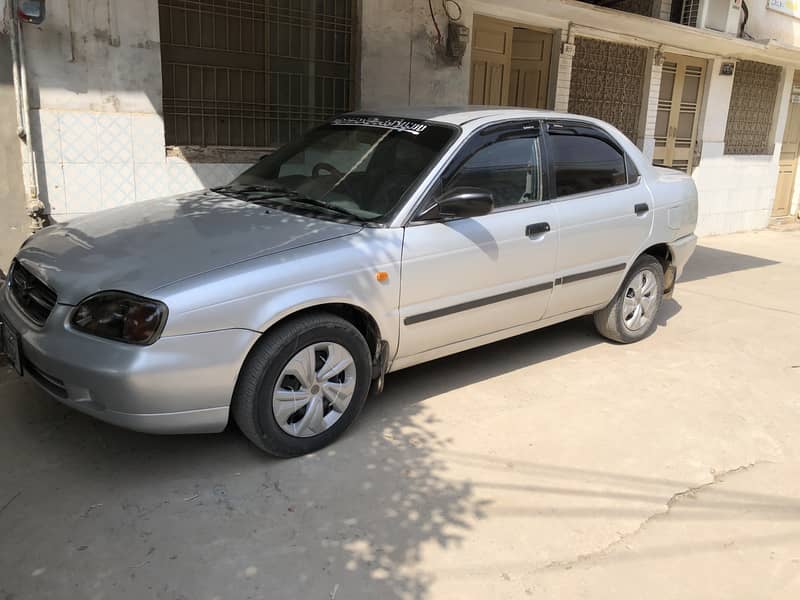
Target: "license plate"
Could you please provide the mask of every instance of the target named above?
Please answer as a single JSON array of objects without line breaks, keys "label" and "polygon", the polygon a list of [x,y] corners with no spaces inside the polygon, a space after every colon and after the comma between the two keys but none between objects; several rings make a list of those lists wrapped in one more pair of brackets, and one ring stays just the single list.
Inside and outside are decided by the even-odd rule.
[{"label": "license plate", "polygon": [[6,356],[18,374],[22,376],[22,362],[21,345],[19,337],[16,331],[7,324],[4,323],[0,325],[0,351],[4,352]]}]

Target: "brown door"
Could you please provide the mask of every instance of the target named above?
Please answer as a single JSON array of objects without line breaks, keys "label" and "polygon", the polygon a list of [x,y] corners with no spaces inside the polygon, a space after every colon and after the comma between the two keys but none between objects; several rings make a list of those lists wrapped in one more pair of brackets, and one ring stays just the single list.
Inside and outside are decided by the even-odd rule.
[{"label": "brown door", "polygon": [[779,175],[777,184],[775,201],[772,216],[787,216],[790,210],[797,168],[798,154],[800,147],[800,72],[795,71],[789,108],[779,162]]},{"label": "brown door", "polygon": [[535,108],[547,108],[548,99],[550,65],[552,55],[553,37],[551,33],[517,27],[512,23],[476,15],[474,21],[471,73],[470,104],[508,105]]},{"label": "brown door", "polygon": [[476,15],[474,19],[474,26],[472,52],[471,92],[470,99],[470,104],[507,105],[508,99],[512,55],[513,25],[493,19]]},{"label": "brown door", "polygon": [[513,32],[509,105],[531,108],[547,108],[548,101],[549,79],[553,38],[552,34],[516,27]]},{"label": "brown door", "polygon": [[665,54],[657,113],[655,139],[654,164],[672,167],[690,173],[693,167],[700,107],[705,83],[706,61],[688,56]]}]

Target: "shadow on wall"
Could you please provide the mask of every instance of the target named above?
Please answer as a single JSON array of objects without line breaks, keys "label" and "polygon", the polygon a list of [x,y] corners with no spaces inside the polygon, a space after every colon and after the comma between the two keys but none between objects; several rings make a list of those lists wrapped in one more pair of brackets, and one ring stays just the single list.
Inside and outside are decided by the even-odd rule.
[{"label": "shadow on wall", "polygon": [[754,256],[721,250],[703,246],[698,246],[687,264],[679,282],[688,282],[733,272],[759,268],[780,264],[774,261]]}]

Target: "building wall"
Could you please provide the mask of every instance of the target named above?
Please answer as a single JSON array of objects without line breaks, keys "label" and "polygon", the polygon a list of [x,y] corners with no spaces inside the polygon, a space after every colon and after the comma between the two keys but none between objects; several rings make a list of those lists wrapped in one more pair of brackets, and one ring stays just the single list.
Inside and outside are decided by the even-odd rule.
[{"label": "building wall", "polygon": [[789,45],[800,45],[800,20],[785,14],[767,8],[767,0],[749,0],[747,4],[750,16],[745,30],[753,39],[775,39]]},{"label": "building wall", "polygon": [[128,1],[124,0],[72,0],[68,2],[48,3],[48,17],[41,27],[25,25],[25,45],[31,96],[31,139],[36,153],[41,197],[53,219],[59,221],[80,214],[227,182],[247,165],[211,164],[192,164],[180,158],[166,158],[161,102],[162,81],[157,0]]},{"label": "building wall", "polygon": [[16,105],[13,85],[11,53],[8,36],[0,33],[0,270],[6,273],[12,257],[30,232],[29,226],[30,222],[26,209],[25,193],[22,175],[22,166],[17,129]]},{"label": "building wall", "polygon": [[[225,183],[245,168],[246,164],[199,163],[166,154],[161,107],[161,62],[159,44],[158,0],[73,1],[48,4],[48,18],[42,27],[25,26],[26,50],[30,76],[32,115],[31,139],[36,153],[41,197],[55,220],[114,206]],[[427,0],[361,0],[360,91],[361,106],[424,104],[458,105],[469,101],[470,50],[459,64],[443,56]],[[766,226],[774,192],[788,92],[785,88],[775,129],[777,143],[773,156],[724,156],[724,135],[732,78],[718,75],[721,58],[710,63],[707,95],[701,118],[702,161],[693,174],[701,194],[699,233],[717,233]],[[463,11],[460,22],[472,29],[474,13],[486,15],[561,32],[561,41],[572,43],[577,35],[649,46],[651,56],[669,37],[678,52],[683,44],[698,44],[697,33],[670,23],[595,8],[572,0],[459,0]],[[785,44],[793,35],[800,21],[752,5],[749,31],[781,36]],[[652,138],[661,68],[651,60],[652,69],[642,97],[644,111],[639,142],[647,155],[652,153]],[[559,53],[556,72],[555,109],[567,111],[572,71],[572,57]],[[445,35],[448,22],[440,2],[432,2],[437,25]],[[701,39],[704,52],[712,52],[728,41],[713,36]]]},{"label": "building wall", "polygon": [[[442,47],[437,45],[437,35],[427,0],[364,0],[362,4],[361,27],[362,31],[360,88],[361,92],[361,106],[404,106],[414,104],[462,105],[467,103],[469,96],[470,58],[469,49],[459,65],[442,55]],[[440,30],[445,37],[448,20],[440,2],[433,2],[433,9]],[[459,2],[463,10],[461,22],[471,27],[473,15],[471,2]]]},{"label": "building wall", "polygon": [[[724,155],[724,141],[733,77],[718,74],[724,58],[709,59],[704,106],[700,114],[699,139],[702,149],[701,160],[693,172],[700,198],[698,234],[717,234],[766,227],[773,207],[780,148],[788,103],[790,79],[785,79],[773,122],[775,148],[773,154],[756,156]],[[452,75],[447,93],[433,93],[431,100],[421,93],[422,101],[443,104],[464,101],[468,94],[469,76],[466,59],[461,73],[455,74],[446,68],[431,62],[418,69],[402,57],[404,31],[416,31],[416,43],[420,45],[425,33],[425,14],[408,10],[408,21],[400,19],[400,25],[387,25],[393,37],[386,36],[381,52],[382,56],[373,64],[365,57],[369,66],[363,69],[365,101],[375,100],[375,104],[388,103],[408,104],[408,89],[430,89],[426,81],[432,78],[439,82],[442,75]],[[576,35],[586,36],[649,46],[651,59],[660,44],[648,40],[658,28],[675,28],[680,26],[654,21],[644,22],[638,35],[616,33],[612,28],[601,30],[575,24],[581,3],[569,1],[554,3],[531,0],[464,0],[461,4],[465,9],[464,24],[472,28],[471,15],[480,14],[538,27],[548,27],[562,32],[562,42],[573,43]],[[653,153],[655,120],[662,67],[650,59],[651,71],[643,92],[644,106],[641,137],[637,141],[648,156]],[[797,25],[790,17],[774,13],[759,5],[757,9],[752,6],[749,32],[761,27],[788,44]],[[572,71],[572,57],[563,54],[558,58],[555,110],[567,111]],[[379,70],[379,65],[396,64],[383,53],[391,53],[393,47],[400,74]],[[372,18],[387,24],[390,1],[386,0]],[[677,44],[686,42],[676,39],[676,47],[667,51],[704,56],[702,47],[694,51],[682,50]],[[800,182],[799,176],[792,210],[797,211]],[[633,22],[629,16],[620,14],[619,21],[625,20],[628,27]],[[784,68],[784,76],[789,78],[793,68]],[[364,54],[369,54],[370,46],[365,39]],[[771,61],[761,56],[752,56],[752,60]],[[409,69],[410,82],[403,74]]]},{"label": "building wall", "polygon": [[773,154],[752,156],[726,155],[724,151],[724,140],[730,99],[734,77],[719,75],[722,59],[716,59],[710,64],[705,107],[701,123],[700,139],[702,146],[702,155],[700,163],[693,173],[700,199],[700,211],[698,229],[699,234],[712,234],[733,232],[767,227],[774,202],[782,135],[785,124],[789,101],[790,69],[784,69],[783,84],[776,106],[776,114],[773,120],[773,129],[776,140]]}]

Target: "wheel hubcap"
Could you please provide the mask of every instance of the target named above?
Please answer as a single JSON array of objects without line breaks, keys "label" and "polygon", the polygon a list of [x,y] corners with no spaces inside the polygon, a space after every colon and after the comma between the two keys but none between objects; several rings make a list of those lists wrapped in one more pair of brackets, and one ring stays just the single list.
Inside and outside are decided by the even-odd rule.
[{"label": "wheel hubcap", "polygon": [[639,272],[630,282],[625,294],[623,305],[623,322],[626,328],[631,331],[638,331],[649,325],[654,318],[657,307],[658,293],[657,284],[658,280],[654,272],[648,268]]},{"label": "wheel hubcap", "polygon": [[349,406],[355,390],[356,370],[354,359],[347,349],[333,342],[319,342],[311,345],[301,350],[290,359],[279,376],[273,393],[272,406],[276,421],[283,431],[295,437],[309,437],[322,433],[336,423]]}]

